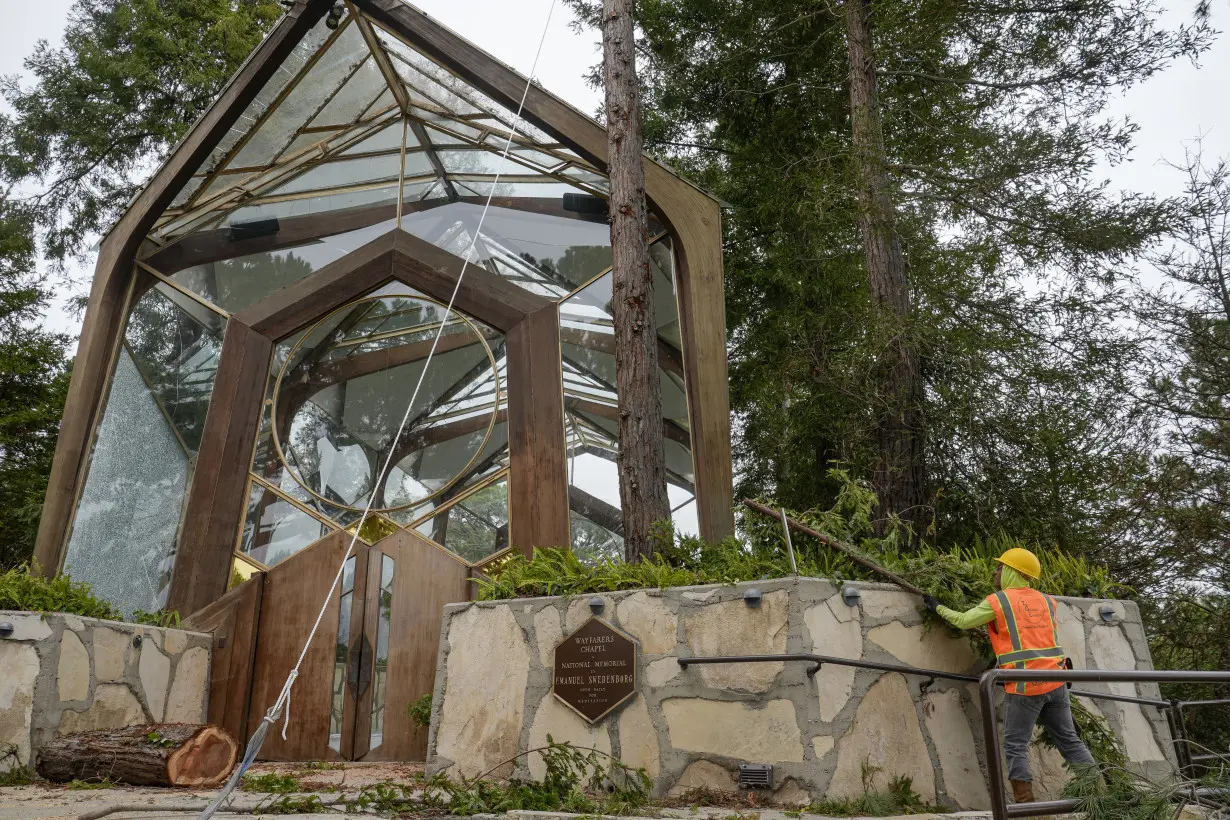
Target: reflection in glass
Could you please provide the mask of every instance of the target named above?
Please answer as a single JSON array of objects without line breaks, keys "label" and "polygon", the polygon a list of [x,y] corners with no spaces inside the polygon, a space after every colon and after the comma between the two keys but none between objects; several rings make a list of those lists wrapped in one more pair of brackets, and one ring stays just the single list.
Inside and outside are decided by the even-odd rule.
[{"label": "reflection in glass", "polygon": [[[453,484],[466,482],[478,462],[497,419],[499,387],[497,355],[503,357],[503,338],[454,314],[448,319],[426,375],[422,370],[444,318],[444,306],[414,296],[389,296],[359,301],[328,316],[306,334],[285,358],[271,410],[271,430],[291,477],[323,503],[360,511],[370,502],[374,510],[394,510],[415,507]],[[380,487],[373,486],[389,458],[392,465]],[[407,409],[421,378],[421,388],[407,417]],[[408,420],[399,438],[398,431],[404,418]]]},{"label": "reflection in glass", "polygon": [[478,563],[508,546],[508,480],[504,478],[471,494],[418,526],[417,531],[471,563]]},{"label": "reflection in glass", "polygon": [[[623,538],[618,468],[619,424],[612,311],[612,275],[608,273],[560,303],[560,331],[563,371],[570,513],[574,552],[590,559],[623,554]],[[674,261],[669,239],[654,244],[651,259],[655,275],[654,317],[659,339],[658,350],[668,488],[676,532],[689,535],[697,532],[688,410],[679,340],[678,312],[674,287]]]},{"label": "reflection in glass", "polygon": [[376,649],[374,665],[372,701],[371,706],[371,729],[369,749],[374,749],[381,745],[383,740],[387,685],[387,680],[393,585],[395,562],[390,556],[382,555]]},{"label": "reflection in glass", "polygon": [[221,351],[225,319],[163,283],[159,283],[139,300],[132,310],[125,336],[129,350],[165,417],[191,454],[198,450]]},{"label": "reflection in glass", "polygon": [[385,219],[365,228],[321,238],[295,248],[249,255],[196,266],[174,273],[170,278],[179,285],[226,311],[235,313],[258,303],[280,289],[295,284],[326,265],[367,244],[395,227],[396,219]]},{"label": "reflection in glass", "polygon": [[341,752],[341,736],[344,717],[346,674],[350,651],[351,613],[354,597],[356,556],[347,559],[344,565],[338,621],[329,726],[329,747],[337,752]]},{"label": "reflection in glass", "polygon": [[132,309],[106,405],[93,447],[89,471],[76,511],[65,560],[66,569],[77,580],[92,583],[95,593],[129,615],[135,610],[154,611],[164,606],[172,572],[182,507],[190,476],[191,461],[199,446],[221,350],[225,320],[166,285],[159,284],[144,293]]},{"label": "reflection in glass", "polygon": [[251,481],[247,511],[240,541],[240,552],[267,566],[273,566],[309,546],[329,534],[333,530],[327,525],[256,481]]},{"label": "reflection in glass", "polygon": [[[473,248],[472,262],[498,274],[530,292],[552,299],[560,299],[611,267],[610,230],[605,221],[591,222],[562,215],[560,193],[544,191],[526,193],[521,196],[541,196],[543,208],[560,210],[561,216],[494,206],[488,210],[477,244],[473,239],[484,210],[481,204],[455,203],[405,216],[403,220],[403,229],[461,258],[467,258]],[[474,188],[477,183],[457,183],[462,187]],[[485,190],[472,195],[487,195]]]}]

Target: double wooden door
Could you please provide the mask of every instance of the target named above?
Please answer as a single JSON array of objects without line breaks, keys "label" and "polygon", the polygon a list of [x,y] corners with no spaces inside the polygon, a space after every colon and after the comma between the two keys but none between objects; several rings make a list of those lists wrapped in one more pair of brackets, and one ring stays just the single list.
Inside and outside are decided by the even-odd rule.
[{"label": "double wooden door", "polygon": [[[335,590],[293,690],[285,741],[281,723],[269,733],[260,758],[272,760],[424,760],[426,754],[427,730],[415,726],[405,710],[408,704],[433,690],[442,609],[447,603],[469,600],[468,568],[451,554],[412,533],[402,530],[370,546],[358,541],[344,567],[342,581]],[[350,542],[351,535],[339,532],[270,569],[265,578],[255,658],[249,725],[254,727],[279,695],[284,679],[295,664]]]}]

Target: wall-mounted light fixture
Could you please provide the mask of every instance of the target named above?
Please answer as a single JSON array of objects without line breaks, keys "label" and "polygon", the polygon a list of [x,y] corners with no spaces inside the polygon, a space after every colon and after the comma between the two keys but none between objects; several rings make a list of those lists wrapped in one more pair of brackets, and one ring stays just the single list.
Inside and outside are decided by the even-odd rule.
[{"label": "wall-mounted light fixture", "polygon": [[605,602],[601,597],[595,596],[588,600],[588,605],[592,614],[596,616],[601,614],[605,608]]},{"label": "wall-mounted light fixture", "polygon": [[325,22],[327,27],[331,30],[335,30],[339,27],[345,8],[344,3],[338,2],[329,11]]},{"label": "wall-mounted light fixture", "polygon": [[7,638],[13,635],[15,631],[15,628],[13,624],[9,622],[0,623],[0,638]]},{"label": "wall-mounted light fixture", "polygon": [[856,587],[847,585],[842,588],[841,594],[843,600],[848,606],[855,607],[860,606],[861,600],[861,591]]},{"label": "wall-mounted light fixture", "polygon": [[133,636],[132,645],[135,647],[140,648],[142,644],[143,640],[141,635],[139,634]]},{"label": "wall-mounted light fixture", "polygon": [[1117,615],[1117,611],[1113,604],[1107,603],[1103,603],[1099,609],[1099,614],[1103,621],[1108,622],[1108,623],[1113,621]]},{"label": "wall-mounted light fixture", "polygon": [[753,608],[758,608],[762,602],[763,594],[759,588],[752,587],[745,590],[743,597],[746,605]]}]

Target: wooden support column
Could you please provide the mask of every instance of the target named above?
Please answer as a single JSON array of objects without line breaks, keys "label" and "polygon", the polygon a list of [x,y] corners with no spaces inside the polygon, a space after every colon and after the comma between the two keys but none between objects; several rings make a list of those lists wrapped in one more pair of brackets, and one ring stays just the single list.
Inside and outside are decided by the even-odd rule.
[{"label": "wooden support column", "polygon": [[723,283],[721,214],[718,203],[696,196],[691,204],[693,211],[690,219],[680,224],[676,246],[678,261],[678,304],[682,336],[700,533],[706,540],[717,541],[734,533],[731,431]]},{"label": "wooden support column", "polygon": [[154,223],[201,165],[307,32],[321,19],[331,5],[330,0],[297,0],[287,12],[142,191],[101,244],[94,279],[59,436],[34,555],[47,574],[54,574],[62,563],[65,541],[88,452],[89,444],[108,379],[109,356],[124,322],[122,298],[130,279],[136,252]]},{"label": "wooden support column", "polygon": [[564,417],[557,305],[549,305],[530,314],[507,334],[508,430],[511,467],[509,485],[510,543],[529,555],[534,547],[556,547],[570,545],[570,527],[564,433]]},{"label": "wooden support column", "polygon": [[188,495],[167,607],[188,616],[213,603],[225,593],[230,576],[235,540],[246,511],[245,488],[265,395],[272,350],[272,341],[233,318],[228,324],[211,402]]}]

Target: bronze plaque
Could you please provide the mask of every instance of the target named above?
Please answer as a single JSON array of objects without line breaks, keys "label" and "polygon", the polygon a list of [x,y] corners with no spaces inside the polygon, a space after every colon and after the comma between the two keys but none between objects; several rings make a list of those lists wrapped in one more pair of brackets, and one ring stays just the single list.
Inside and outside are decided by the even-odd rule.
[{"label": "bronze plaque", "polygon": [[634,694],[636,687],[636,641],[598,618],[592,616],[587,622],[557,645],[554,656],[553,693],[591,723],[597,722]]}]

